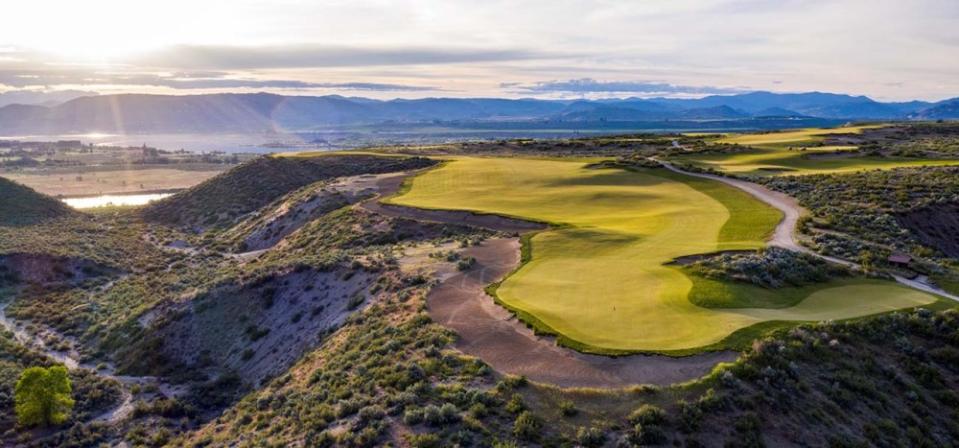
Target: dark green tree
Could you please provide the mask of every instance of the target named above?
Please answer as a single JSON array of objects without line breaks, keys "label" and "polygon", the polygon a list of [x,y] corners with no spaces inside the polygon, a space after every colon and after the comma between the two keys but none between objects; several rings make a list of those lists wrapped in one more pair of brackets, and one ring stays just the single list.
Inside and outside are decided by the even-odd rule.
[{"label": "dark green tree", "polygon": [[74,401],[71,397],[72,387],[66,368],[62,365],[47,367],[30,367],[23,371],[15,387],[15,409],[19,424],[23,426],[44,426],[60,424],[67,420],[74,405]]}]

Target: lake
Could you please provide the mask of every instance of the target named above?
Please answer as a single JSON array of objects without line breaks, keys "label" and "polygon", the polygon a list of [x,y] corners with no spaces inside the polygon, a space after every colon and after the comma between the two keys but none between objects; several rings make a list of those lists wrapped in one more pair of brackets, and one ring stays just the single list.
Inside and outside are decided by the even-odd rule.
[{"label": "lake", "polygon": [[96,145],[134,147],[145,145],[172,151],[183,149],[193,152],[260,153],[352,149],[373,146],[433,144],[520,138],[570,138],[637,133],[688,132],[724,132],[828,126],[841,124],[839,120],[816,119],[743,119],[696,122],[685,121],[629,122],[472,122],[435,124],[401,123],[345,126],[307,131],[236,134],[120,134],[98,133],[59,135],[38,135],[0,136],[0,140],[9,139],[34,141],[78,140]]},{"label": "lake", "polygon": [[85,209],[108,206],[135,206],[144,205],[150,202],[168,197],[173,193],[157,193],[155,194],[114,195],[105,195],[90,197],[68,198],[62,199],[66,204],[76,209]]}]

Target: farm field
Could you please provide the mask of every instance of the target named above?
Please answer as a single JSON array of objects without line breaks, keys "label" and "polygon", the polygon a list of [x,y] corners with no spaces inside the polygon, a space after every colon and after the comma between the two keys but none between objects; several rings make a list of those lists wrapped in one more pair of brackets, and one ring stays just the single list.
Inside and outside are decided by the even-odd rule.
[{"label": "farm field", "polygon": [[763,322],[844,319],[932,303],[935,297],[887,282],[867,280],[847,280],[809,291],[796,305],[783,307],[774,300],[772,308],[703,308],[688,300],[693,283],[685,273],[665,263],[684,255],[761,247],[781,218],[780,213],[740,191],[720,183],[656,170],[589,169],[589,160],[569,161],[537,159],[463,157],[450,159],[444,166],[415,177],[408,191],[389,201],[395,204],[434,209],[454,209],[507,215],[552,223],[554,227],[531,237],[532,258],[495,290],[500,302],[538,329],[558,334],[562,343],[586,351],[605,353],[630,352],[680,352],[716,344],[736,331]]},{"label": "farm field", "polygon": [[679,162],[687,162],[697,166],[714,169],[732,174],[752,176],[820,174],[827,173],[842,173],[873,169],[888,169],[902,167],[958,165],[959,160],[923,159],[900,157],[880,157],[841,152],[857,149],[852,145],[822,145],[827,136],[841,134],[858,134],[867,129],[881,127],[881,125],[871,125],[821,129],[814,128],[791,131],[748,134],[731,134],[718,139],[716,143],[737,144],[753,148],[742,152],[722,154],[718,153],[679,155],[672,160]]},{"label": "farm field", "polygon": [[0,173],[1,176],[25,185],[42,193],[53,196],[72,197],[94,196],[112,194],[140,194],[150,192],[176,190],[192,187],[228,169],[229,165],[210,165],[198,165],[189,169],[161,168],[118,169],[103,169],[91,168],[55,170],[40,172],[20,172]]}]

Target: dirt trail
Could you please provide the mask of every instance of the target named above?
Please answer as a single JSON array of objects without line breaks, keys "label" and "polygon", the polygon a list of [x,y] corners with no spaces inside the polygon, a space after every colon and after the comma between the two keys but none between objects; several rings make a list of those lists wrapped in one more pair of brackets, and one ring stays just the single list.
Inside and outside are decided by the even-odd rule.
[{"label": "dirt trail", "polygon": [[[495,304],[485,290],[485,286],[500,280],[517,268],[520,262],[520,248],[518,237],[491,239],[465,250],[465,255],[474,257],[477,263],[470,270],[443,277],[441,283],[432,289],[427,298],[428,311],[435,321],[455,331],[459,335],[455,347],[466,354],[478,357],[499,372],[525,376],[534,381],[569,387],[621,388],[639,384],[666,385],[697,378],[707,374],[717,363],[732,361],[739,355],[731,350],[680,358],[657,355],[636,355],[617,358],[585,354],[556,345],[554,338],[538,336],[505,309]],[[359,205],[367,210],[391,216],[436,222],[476,226],[507,233],[520,233],[546,228],[541,224],[498,216],[456,211],[427,210],[382,204],[377,201],[396,192],[405,178],[415,173],[403,173],[381,177],[377,183],[378,196]]]},{"label": "dirt trail", "polygon": [[[798,220],[806,211],[799,205],[797,200],[785,194],[767,189],[763,186],[742,180],[709,174],[691,172],[680,169],[669,163],[658,159],[653,159],[671,171],[685,175],[718,181],[739,189],[783,212],[784,218],[777,226],[773,236],[767,244],[811,255],[830,262],[856,270],[863,270],[859,264],[843,259],[820,254],[799,244],[795,237]],[[897,282],[908,287],[954,300],[959,302],[959,296],[952,294],[941,289],[920,279],[910,279],[897,275],[892,275]]]}]

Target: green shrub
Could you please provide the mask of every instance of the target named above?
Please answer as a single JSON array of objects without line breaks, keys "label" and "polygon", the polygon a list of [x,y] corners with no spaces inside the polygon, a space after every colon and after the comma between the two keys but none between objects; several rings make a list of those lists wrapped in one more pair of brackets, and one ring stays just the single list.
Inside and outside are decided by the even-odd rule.
[{"label": "green shrub", "polygon": [[578,410],[573,402],[568,400],[560,401],[559,407],[561,412],[563,416],[568,417],[575,416],[578,412]]},{"label": "green shrub", "polygon": [[424,413],[423,409],[417,408],[410,408],[405,411],[403,417],[403,422],[408,425],[412,426],[423,422],[424,418]]},{"label": "green shrub", "polygon": [[458,271],[465,271],[469,269],[474,265],[476,261],[474,257],[468,257],[458,261],[457,266]]},{"label": "green shrub", "polygon": [[404,437],[411,448],[437,448],[441,447],[441,439],[435,434],[408,434]]},{"label": "green shrub", "polygon": [[427,425],[434,426],[442,426],[457,422],[460,417],[457,409],[452,403],[446,403],[441,406],[429,405],[423,409],[423,419]]},{"label": "green shrub", "polygon": [[531,441],[537,440],[540,434],[541,424],[538,418],[528,411],[522,411],[516,419],[514,423],[513,432],[514,436],[522,440]]},{"label": "green shrub", "polygon": [[606,435],[604,431],[598,428],[592,427],[587,428],[585,427],[579,427],[576,434],[576,439],[580,446],[589,448],[602,446],[606,441]]},{"label": "green shrub", "polygon": [[635,410],[629,415],[628,420],[631,424],[656,425],[663,423],[666,415],[664,410],[654,405],[644,404]]},{"label": "green shrub", "polygon": [[629,435],[630,442],[636,445],[655,445],[664,443],[667,438],[665,433],[659,426],[653,425],[635,424]]},{"label": "green shrub", "polygon": [[505,407],[506,411],[515,414],[527,409],[521,398],[519,394],[514,394],[511,398],[507,403]]},{"label": "green shrub", "polygon": [[482,403],[477,403],[469,407],[469,414],[473,417],[479,419],[484,417],[488,414],[488,410],[486,406]]},{"label": "green shrub", "polygon": [[365,301],[366,297],[362,292],[358,292],[349,298],[347,306],[348,310],[354,310],[357,308]]},{"label": "green shrub", "polygon": [[681,401],[680,404],[680,417],[681,429],[685,432],[692,432],[698,429],[701,423],[703,417],[703,413],[698,403],[692,403]]}]

